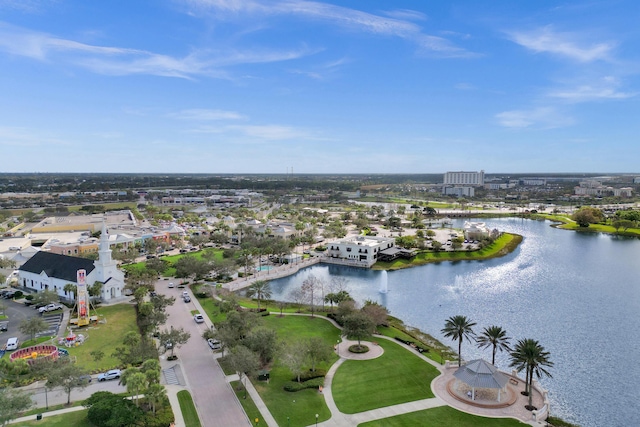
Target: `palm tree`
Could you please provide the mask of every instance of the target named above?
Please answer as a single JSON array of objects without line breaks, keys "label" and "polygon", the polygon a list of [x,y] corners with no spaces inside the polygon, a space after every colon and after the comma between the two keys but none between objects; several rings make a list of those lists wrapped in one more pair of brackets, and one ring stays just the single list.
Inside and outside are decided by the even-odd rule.
[{"label": "palm tree", "polygon": [[446,320],[445,326],[441,331],[445,337],[448,337],[455,341],[458,341],[459,366],[461,366],[462,355],[461,354],[461,348],[462,342],[465,338],[471,343],[471,337],[475,335],[472,328],[477,324],[471,321],[464,316],[460,315],[455,315]]},{"label": "palm tree", "polygon": [[263,280],[256,281],[247,289],[246,294],[249,297],[253,299],[254,295],[258,302],[258,311],[260,311],[260,301],[263,299],[269,299],[271,296],[270,282]]},{"label": "palm tree", "polygon": [[497,350],[504,351],[510,351],[511,349],[508,342],[511,338],[506,336],[506,331],[500,326],[485,327],[482,333],[477,339],[478,347],[481,348],[493,347],[492,352],[492,364],[495,365],[495,358]]},{"label": "palm tree", "polygon": [[545,369],[554,365],[549,359],[550,354],[541,346],[537,340],[529,339],[523,339],[518,341],[511,353],[511,362],[510,367],[515,367],[518,372],[526,369],[526,383],[525,392],[529,397],[529,402],[527,409],[531,410],[534,409],[532,403],[532,383],[534,372],[539,379],[543,375],[551,377],[551,374]]}]

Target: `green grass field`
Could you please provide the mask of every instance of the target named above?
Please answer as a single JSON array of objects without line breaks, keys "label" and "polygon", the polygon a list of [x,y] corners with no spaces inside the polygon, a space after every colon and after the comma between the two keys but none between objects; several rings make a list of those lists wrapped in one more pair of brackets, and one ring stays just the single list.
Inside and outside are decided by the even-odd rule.
[{"label": "green grass field", "polygon": [[[87,339],[84,344],[68,349],[71,356],[76,356],[78,365],[90,371],[107,370],[119,366],[120,361],[112,355],[116,347],[122,345],[122,339],[125,333],[129,331],[137,331],[134,306],[129,304],[117,304],[110,306],[106,306],[98,308],[97,312],[101,320],[105,319],[107,323],[100,323],[77,329],[76,333],[84,334]],[[104,357],[97,363],[90,354],[93,350],[100,350],[104,353]]]},{"label": "green grass field", "polygon": [[41,426],[52,427],[93,427],[94,425],[87,420],[87,409],[82,410],[56,415],[49,416],[45,413],[42,420],[38,421],[35,419],[36,415],[33,415],[34,420],[11,424],[12,426],[21,427],[32,427],[36,426],[41,427]]},{"label": "green grass field", "polygon": [[522,236],[508,233],[505,233],[490,245],[480,250],[474,251],[449,251],[429,252],[425,251],[418,253],[412,260],[402,259],[398,259],[391,262],[377,262],[372,269],[381,270],[393,270],[415,266],[433,262],[472,260],[482,260],[505,255],[515,250],[522,240]]},{"label": "green grass field", "polygon": [[[330,418],[331,414],[325,403],[323,395],[315,389],[308,389],[296,392],[286,392],[283,388],[284,384],[292,380],[293,376],[289,369],[279,364],[277,359],[271,370],[269,383],[260,381],[253,381],[254,385],[272,414],[280,426],[284,426],[288,424],[292,427],[306,426],[315,422],[315,414],[319,414],[318,421],[322,422]],[[333,347],[339,335],[339,331],[329,322],[319,317],[313,318],[306,316],[283,316],[272,315],[264,318],[265,326],[276,329],[278,338],[286,343],[290,343],[313,336],[320,336],[326,341],[327,345]],[[328,369],[337,359],[337,355],[334,355],[329,363],[318,364],[318,369]]]},{"label": "green grass field", "polygon": [[[267,427],[267,424],[251,397],[248,393],[246,395],[243,385],[241,385],[239,381],[234,381],[230,383],[232,387],[249,420],[251,424],[257,427]],[[258,422],[255,421],[257,418]]]},{"label": "green grass field", "polygon": [[381,340],[378,344],[384,348],[384,354],[376,359],[361,361],[346,361],[338,369],[334,377],[332,388],[333,395],[336,405],[342,412],[351,414],[387,406],[428,398],[434,397],[430,387],[431,381],[440,373],[437,369],[417,356],[392,342]]},{"label": "green grass field", "polygon": [[186,390],[182,390],[177,393],[177,395],[180,407],[186,427],[201,427],[201,423],[198,416],[191,394]]},{"label": "green grass field", "polygon": [[514,419],[502,418],[488,418],[472,415],[459,411],[447,406],[443,406],[388,418],[359,424],[358,427],[412,427],[417,426],[432,427],[522,427],[527,425]]}]

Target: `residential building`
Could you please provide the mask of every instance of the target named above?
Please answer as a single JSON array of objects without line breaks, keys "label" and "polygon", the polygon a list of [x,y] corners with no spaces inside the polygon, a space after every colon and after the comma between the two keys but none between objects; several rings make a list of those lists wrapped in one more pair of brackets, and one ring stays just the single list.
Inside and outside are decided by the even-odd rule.
[{"label": "residential building", "polygon": [[336,258],[353,261],[366,267],[370,267],[377,261],[379,252],[386,249],[394,246],[395,239],[382,237],[370,236],[352,236],[328,243],[326,256],[330,258]]},{"label": "residential building", "polygon": [[476,186],[480,186],[484,185],[484,169],[479,172],[467,172],[463,171],[451,172],[446,172],[444,175],[444,186],[451,185],[456,186],[461,185],[468,186],[466,185]]}]

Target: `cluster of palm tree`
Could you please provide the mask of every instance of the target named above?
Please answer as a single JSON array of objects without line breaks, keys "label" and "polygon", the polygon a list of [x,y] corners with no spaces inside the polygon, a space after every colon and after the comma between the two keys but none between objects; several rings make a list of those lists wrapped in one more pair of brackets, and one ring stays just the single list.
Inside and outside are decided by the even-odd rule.
[{"label": "cluster of palm tree", "polygon": [[519,339],[513,348],[509,344],[510,338],[502,327],[493,325],[485,328],[481,334],[477,337],[473,329],[477,324],[461,314],[451,317],[445,321],[445,327],[440,331],[447,337],[458,342],[458,365],[461,366],[462,354],[462,343],[465,339],[469,342],[475,341],[479,348],[492,348],[492,364],[495,364],[495,358],[497,351],[508,351],[510,355],[510,367],[514,368],[519,372],[526,370],[525,393],[530,398],[526,409],[533,409],[532,400],[532,383],[534,374],[539,378],[543,375],[551,377],[549,369],[553,364],[550,359],[550,354],[536,339]]}]

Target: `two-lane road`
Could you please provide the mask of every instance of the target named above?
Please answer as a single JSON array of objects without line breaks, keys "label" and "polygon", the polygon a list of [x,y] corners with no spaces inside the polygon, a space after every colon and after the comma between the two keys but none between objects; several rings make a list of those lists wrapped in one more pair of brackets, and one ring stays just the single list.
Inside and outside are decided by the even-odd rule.
[{"label": "two-lane road", "polygon": [[[242,408],[236,398],[230,386],[226,383],[224,374],[214,359],[212,351],[202,336],[207,327],[207,323],[196,324],[190,311],[197,309],[194,303],[195,299],[188,289],[168,288],[168,280],[158,280],[155,287],[157,293],[176,297],[175,303],[167,308],[168,318],[165,327],[183,328],[192,335],[189,341],[181,347],[175,350],[175,354],[179,357],[178,361],[184,374],[203,426],[210,427],[247,427],[250,423]],[[193,302],[185,303],[181,297],[184,290],[189,292]]]}]

